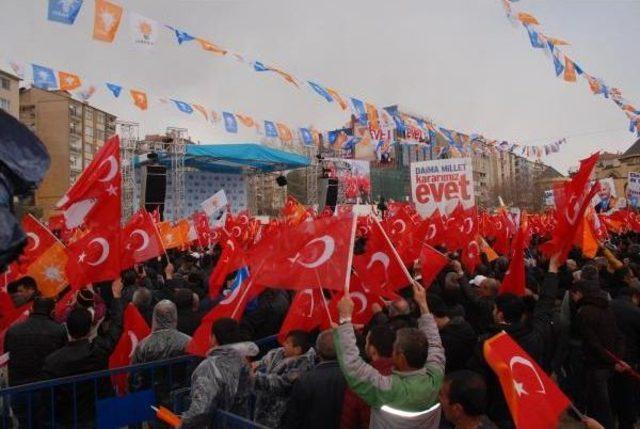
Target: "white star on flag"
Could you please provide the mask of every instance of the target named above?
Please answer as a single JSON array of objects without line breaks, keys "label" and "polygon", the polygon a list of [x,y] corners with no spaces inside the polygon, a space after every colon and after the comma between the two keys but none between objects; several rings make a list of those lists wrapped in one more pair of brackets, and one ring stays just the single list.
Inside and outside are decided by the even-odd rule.
[{"label": "white star on flag", "polygon": [[524,387],[523,383],[513,380],[515,390],[518,395],[518,396],[522,396],[523,394],[527,394],[528,396],[528,392],[524,389]]},{"label": "white star on flag", "polygon": [[166,239],[168,243],[172,243],[173,241],[173,234],[169,233],[170,234],[165,235],[165,239]]},{"label": "white star on flag", "polygon": [[40,71],[39,74],[39,78],[43,80],[48,80],[49,78],[49,74],[45,71]]},{"label": "white star on flag", "polygon": [[110,185],[106,190],[109,195],[116,196],[117,194],[117,188],[112,184],[110,184]]},{"label": "white star on flag", "polygon": [[136,97],[139,102],[143,102],[144,100],[144,96],[140,94],[139,93]]},{"label": "white star on flag", "polygon": [[66,79],[67,84],[71,85],[75,83],[75,78],[71,76],[68,76]]},{"label": "white star on flag", "polygon": [[78,257],[78,262],[83,263],[86,258],[87,254],[83,251]]}]

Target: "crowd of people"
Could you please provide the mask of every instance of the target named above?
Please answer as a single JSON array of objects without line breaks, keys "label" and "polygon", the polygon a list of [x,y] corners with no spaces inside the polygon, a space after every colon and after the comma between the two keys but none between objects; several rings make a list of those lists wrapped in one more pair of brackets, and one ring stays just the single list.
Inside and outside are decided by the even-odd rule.
[{"label": "crowd of people", "polygon": [[[625,234],[601,247],[595,259],[586,259],[574,248],[565,264],[542,256],[536,248],[536,236],[526,253],[526,296],[497,293],[510,263],[504,256],[480,265],[472,277],[465,272],[456,252],[448,252],[449,263],[431,284],[421,284],[420,266],[408,267],[415,280],[399,291],[397,299],[373,306],[373,316],[365,326],[352,323],[354,301],[346,294],[338,303],[339,320],[334,320],[331,329],[308,332],[299,328],[284,333],[281,347],[261,351],[254,341],[279,333],[295,292],[271,287],[249,303],[241,319],[221,318],[212,324],[209,352],[190,375],[189,405],[182,414],[182,428],[201,428],[211,424],[215,410],[225,410],[271,428],[415,428],[506,429],[515,427],[499,382],[482,354],[483,342],[500,331],[506,331],[558,384],[581,414],[567,412],[560,424],[574,427],[631,429],[638,422],[638,381],[630,375],[640,364],[640,239],[634,234]],[[4,338],[4,351],[9,352],[8,385],[13,386],[107,369],[108,361],[123,331],[123,309],[131,302],[151,327],[151,334],[137,344],[130,360],[133,364],[153,362],[187,354],[187,346],[206,313],[225,297],[211,298],[208,292],[208,279],[221,254],[219,245],[210,252],[178,251],[123,272],[116,281],[93,285],[75,293],[72,300],[62,304],[40,296],[34,279],[25,276],[7,286],[15,306],[33,303],[28,319],[10,326]],[[93,427],[95,392],[93,384],[72,392],[63,390],[55,395],[60,424],[71,424],[75,412],[77,427]],[[25,401],[16,396],[5,411],[22,428],[27,414]],[[128,380],[131,389],[142,388],[149,381],[134,373]],[[155,386],[160,402],[175,386]],[[103,379],[98,393],[111,390],[111,380]],[[226,288],[232,287],[234,272],[227,277]]]}]

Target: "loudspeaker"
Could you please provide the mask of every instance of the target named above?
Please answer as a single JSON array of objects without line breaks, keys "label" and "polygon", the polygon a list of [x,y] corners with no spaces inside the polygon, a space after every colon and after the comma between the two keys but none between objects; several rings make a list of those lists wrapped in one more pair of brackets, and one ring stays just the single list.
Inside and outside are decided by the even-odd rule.
[{"label": "loudspeaker", "polygon": [[285,176],[281,175],[277,177],[276,178],[276,182],[278,186],[283,187],[287,185],[287,180]]},{"label": "loudspeaker", "polygon": [[146,165],[143,170],[144,178],[142,191],[144,208],[149,212],[152,212],[157,209],[159,210],[161,220],[163,216],[166,194],[166,181],[167,183],[166,167],[158,165]]},{"label": "loudspeaker", "polygon": [[330,206],[333,210],[336,207],[338,198],[338,178],[329,178],[327,181],[327,188],[326,193],[325,206]]}]

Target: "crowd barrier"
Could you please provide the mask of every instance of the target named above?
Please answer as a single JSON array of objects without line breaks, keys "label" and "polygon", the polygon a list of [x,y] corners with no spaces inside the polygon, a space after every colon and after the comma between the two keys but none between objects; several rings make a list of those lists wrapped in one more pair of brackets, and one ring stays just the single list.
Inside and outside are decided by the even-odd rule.
[{"label": "crowd barrier", "polygon": [[[0,389],[0,429],[23,428],[67,428],[82,429],[86,428],[113,429],[121,427],[142,428],[141,423],[147,422],[154,428],[166,427],[157,421],[151,406],[163,405],[181,414],[188,406],[190,377],[201,358],[189,355],[164,360],[33,383]],[[219,410],[212,418],[216,428],[243,429],[255,428],[266,429],[250,420]],[[276,335],[256,341],[262,354],[277,346]],[[113,387],[118,378],[128,381],[129,391],[125,394],[118,395]]]}]

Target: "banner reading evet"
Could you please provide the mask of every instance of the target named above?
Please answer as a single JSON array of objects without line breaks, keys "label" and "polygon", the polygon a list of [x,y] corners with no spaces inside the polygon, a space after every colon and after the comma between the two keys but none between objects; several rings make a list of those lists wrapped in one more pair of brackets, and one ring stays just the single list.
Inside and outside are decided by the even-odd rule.
[{"label": "banner reading evet", "polygon": [[475,205],[474,185],[471,158],[454,158],[438,160],[417,162],[411,163],[411,175],[412,199],[419,214],[423,217],[429,217],[437,209],[443,214],[448,214],[452,212],[460,201],[465,210]]}]

